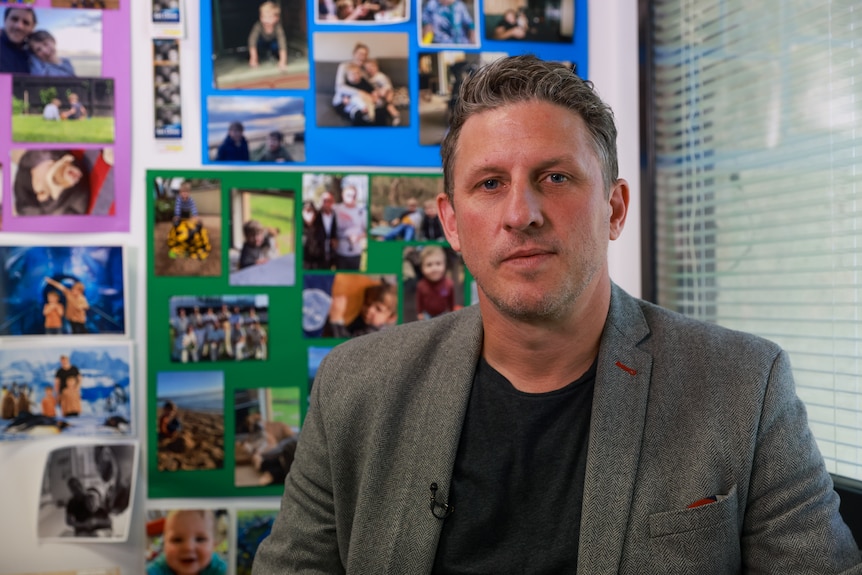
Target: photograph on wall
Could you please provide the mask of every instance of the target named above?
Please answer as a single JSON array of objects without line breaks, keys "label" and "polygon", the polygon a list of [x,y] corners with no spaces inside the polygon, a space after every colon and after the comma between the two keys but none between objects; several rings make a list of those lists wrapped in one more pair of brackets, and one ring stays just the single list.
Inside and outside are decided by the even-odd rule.
[{"label": "photograph on wall", "polygon": [[442,176],[405,176],[374,175],[371,180],[370,230],[369,234],[374,241],[445,241],[442,226],[437,211],[437,196],[444,192]]},{"label": "photograph on wall", "polygon": [[[303,177],[303,269],[362,271],[366,270],[369,181],[368,174],[343,174],[305,173]],[[320,205],[320,217],[309,212]],[[305,225],[306,219],[320,220],[317,224]],[[335,220],[333,225],[329,205],[330,201]]]},{"label": "photograph on wall", "polygon": [[33,9],[12,9],[4,23],[5,39],[3,49],[5,53],[0,68],[0,73],[29,74],[36,76],[69,77],[102,77],[102,12],[98,10]]},{"label": "photograph on wall", "polygon": [[303,294],[303,331],[306,338],[350,338],[375,332],[398,323],[399,291],[395,274],[380,274],[335,273],[323,275],[310,273],[304,277]]},{"label": "photograph on wall", "polygon": [[156,176],[153,181],[154,207],[153,247],[155,274],[159,276],[220,276],[222,272],[221,248],[222,242],[221,216],[222,210],[221,183],[219,179]]},{"label": "photograph on wall", "polygon": [[410,0],[323,0],[316,3],[315,20],[317,24],[334,24],[357,25],[394,24],[408,21],[410,13]]},{"label": "photograph on wall", "polygon": [[[102,9],[119,9],[121,0],[51,0],[51,5],[54,7],[67,8],[79,8]],[[97,573],[93,575],[99,575]]]},{"label": "photograph on wall", "polygon": [[418,67],[420,94],[418,107],[419,119],[419,144],[425,146],[435,146],[440,144],[448,130],[451,112],[463,81],[482,66],[508,55],[502,52],[470,52],[449,50],[437,52],[419,52]]},{"label": "photograph on wall", "polygon": [[152,0],[152,23],[169,23],[176,24],[182,22],[181,3],[183,0]]},{"label": "photograph on wall", "polygon": [[80,437],[90,436],[119,437],[132,435],[135,415],[132,410],[131,359],[131,343],[107,343],[78,344],[66,339],[65,345],[53,341],[37,346],[20,343],[4,343],[0,350],[0,383],[2,387],[0,406],[0,440],[24,440],[58,435]]},{"label": "photograph on wall", "polygon": [[308,393],[310,394],[316,374],[321,362],[332,349],[332,347],[309,346],[308,351],[308,372],[307,385]]},{"label": "photograph on wall", "polygon": [[74,445],[55,449],[49,453],[42,478],[38,512],[38,537],[41,542],[124,542],[128,537],[137,473],[138,443],[129,441],[107,443]]},{"label": "photograph on wall", "polygon": [[479,41],[478,22],[478,3],[474,0],[421,0],[417,2],[420,16],[418,20],[420,45],[425,46],[478,46]]},{"label": "photograph on wall", "polygon": [[531,0],[524,4],[519,0],[497,0],[493,2],[485,2],[483,18],[484,24],[484,35],[487,40],[515,40],[537,42],[571,43],[574,35],[575,17],[575,0]]},{"label": "photograph on wall", "polygon": [[212,59],[214,87],[221,90],[230,89],[253,89],[257,90],[278,89],[307,89],[309,85],[309,56],[306,17],[307,3],[303,0],[271,0],[251,2],[247,0],[212,0]]},{"label": "photograph on wall", "polygon": [[276,96],[209,96],[206,100],[206,125],[204,139],[207,143],[204,153],[204,162],[258,163],[277,164],[305,161],[305,126],[304,99],[296,97]]},{"label": "photograph on wall", "polygon": [[[228,571],[229,532],[230,528],[228,512],[224,509],[182,508],[151,510],[146,511],[146,547],[145,551],[146,571],[147,575],[176,574],[227,575]],[[190,545],[194,549],[193,554],[188,551]]]},{"label": "photograph on wall", "polygon": [[465,273],[463,263],[459,254],[449,247],[435,244],[405,246],[403,253],[402,291],[403,295],[402,314],[403,322],[430,319],[464,307]]},{"label": "photograph on wall", "polygon": [[233,188],[230,197],[231,213],[229,226],[230,232],[230,246],[228,251],[230,266],[229,283],[233,286],[253,285],[260,286],[292,286],[296,282],[295,220],[295,194],[294,190],[274,189],[255,189]]},{"label": "photograph on wall", "polygon": [[114,83],[112,79],[96,78],[78,78],[19,76],[15,75],[12,84],[12,137],[14,142],[52,143],[113,143],[115,136],[114,101]]},{"label": "photograph on wall", "polygon": [[[0,279],[0,335],[18,336],[47,335],[127,334],[127,326],[125,292],[125,272],[123,248],[119,246],[0,246],[0,261],[4,262]],[[49,311],[45,306],[52,303],[60,304]]]},{"label": "photograph on wall", "polygon": [[234,479],[236,487],[283,485],[293,460],[300,428],[300,391],[298,387],[266,387],[234,390],[235,439],[234,444]]},{"label": "photograph on wall", "polygon": [[236,542],[234,547],[236,555],[236,575],[251,575],[253,561],[260,543],[270,534],[273,523],[278,513],[278,507],[268,509],[240,509],[236,511]]},{"label": "photograph on wall", "polygon": [[227,295],[176,296],[170,299],[170,316],[169,339],[171,343],[170,357],[172,362],[191,363],[229,361],[263,361],[267,359],[269,346],[268,336],[269,324],[269,294],[233,294]]},{"label": "photograph on wall", "polygon": [[182,133],[181,78],[180,71],[179,40],[172,38],[158,38],[153,40],[153,64],[155,138],[182,138]]},{"label": "photograph on wall", "polygon": [[316,123],[318,127],[372,126],[409,126],[410,114],[408,47],[408,35],[403,33],[315,33],[314,37],[315,59],[315,97],[317,113]]},{"label": "photograph on wall", "polygon": [[224,467],[224,373],[220,371],[184,371],[180,372],[161,372],[157,374],[156,392],[158,412],[156,421],[152,422],[156,437],[157,470],[166,472],[220,469]]},{"label": "photograph on wall", "polygon": [[[85,216],[107,216],[115,211],[114,148],[62,149],[13,149],[11,153],[10,178],[12,185],[12,217],[87,215]],[[93,218],[92,231],[99,231],[99,218]],[[52,225],[48,224],[43,231],[53,231]]]}]

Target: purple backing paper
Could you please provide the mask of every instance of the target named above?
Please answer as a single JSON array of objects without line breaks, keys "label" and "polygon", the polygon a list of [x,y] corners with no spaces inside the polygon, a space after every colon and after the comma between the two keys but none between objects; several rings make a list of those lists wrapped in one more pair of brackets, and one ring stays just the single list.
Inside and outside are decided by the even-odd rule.
[{"label": "purple backing paper", "polygon": [[[0,232],[39,232],[43,233],[106,232],[129,232],[130,189],[131,185],[131,122],[130,105],[131,57],[130,0],[122,0],[119,9],[102,9],[102,77],[114,79],[115,143],[84,144],[74,143],[13,143],[11,131],[11,104],[12,75],[0,73],[0,162],[3,170],[2,211],[2,224]],[[115,202],[114,215],[12,216],[11,152],[12,148],[43,149],[98,149],[113,147],[115,159],[113,169]],[[75,10],[51,7],[51,0],[37,0],[34,4],[27,6],[41,10]]]}]

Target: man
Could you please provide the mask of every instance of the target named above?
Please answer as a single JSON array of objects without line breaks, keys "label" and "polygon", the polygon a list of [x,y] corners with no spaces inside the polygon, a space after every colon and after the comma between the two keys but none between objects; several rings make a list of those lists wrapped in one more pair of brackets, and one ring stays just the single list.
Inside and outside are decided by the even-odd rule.
[{"label": "man", "polygon": [[71,363],[68,355],[60,355],[60,367],[56,370],[54,383],[55,387],[56,395],[59,399],[62,415],[65,417],[79,416],[82,408],[81,403],[81,374],[78,368]]},{"label": "man", "polygon": [[334,198],[331,193],[326,191],[321,194],[321,208],[315,211],[309,227],[309,231],[304,248],[303,262],[306,269],[314,269],[331,270],[334,264],[334,256],[337,246],[337,221],[334,210]]},{"label": "man", "polygon": [[27,38],[35,28],[37,21],[35,13],[32,8],[6,8],[4,12],[4,24],[3,29],[0,33],[0,73],[30,74],[29,60],[30,54],[26,47]]},{"label": "man", "polygon": [[267,140],[266,144],[262,145],[255,153],[254,161],[265,162],[275,162],[280,163],[293,161],[292,157],[286,148],[283,144],[284,135],[279,131],[275,130],[268,134]]},{"label": "man", "polygon": [[628,296],[608,278],[607,247],[622,232],[628,209],[628,184],[617,176],[616,133],[611,111],[587,84],[562,65],[517,55],[486,66],[466,82],[442,148],[445,194],[437,201],[445,233],[478,282],[479,306],[352,340],[332,350],[319,366],[300,440],[273,532],[259,547],[254,573],[450,573],[793,574],[860,573],[862,563],[857,545],[838,514],[838,501],[794,390],[788,358],[778,346],[757,337],[698,322]]}]

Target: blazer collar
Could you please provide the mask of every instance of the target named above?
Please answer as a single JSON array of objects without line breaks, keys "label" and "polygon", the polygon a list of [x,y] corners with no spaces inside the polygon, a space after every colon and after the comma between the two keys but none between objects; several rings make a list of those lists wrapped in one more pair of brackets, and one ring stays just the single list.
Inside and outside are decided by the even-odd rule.
[{"label": "blazer collar", "polygon": [[638,348],[639,344],[651,331],[636,300],[614,284],[612,291],[610,309],[600,346],[591,420],[579,545],[579,573],[618,573],[641,450],[653,358],[651,354]]}]

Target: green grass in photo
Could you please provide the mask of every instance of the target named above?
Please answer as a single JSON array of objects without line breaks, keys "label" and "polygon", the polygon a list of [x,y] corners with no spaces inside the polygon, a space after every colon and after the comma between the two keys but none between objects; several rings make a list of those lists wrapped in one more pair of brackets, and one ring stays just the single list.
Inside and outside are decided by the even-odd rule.
[{"label": "green grass in photo", "polygon": [[301,423],[300,404],[300,391],[298,387],[289,387],[283,388],[277,387],[269,388],[271,393],[272,403],[272,413],[270,419],[284,423],[294,430],[299,429]]},{"label": "green grass in photo", "polygon": [[295,205],[293,196],[284,196],[265,194],[253,194],[250,203],[251,218],[258,220],[266,228],[277,228],[279,232],[276,239],[280,250],[282,254],[295,252],[294,240],[295,236],[294,227],[294,215]]},{"label": "green grass in photo", "polygon": [[112,143],[114,139],[114,117],[96,117],[80,120],[48,121],[37,115],[12,115],[12,137],[14,142],[84,143]]}]

